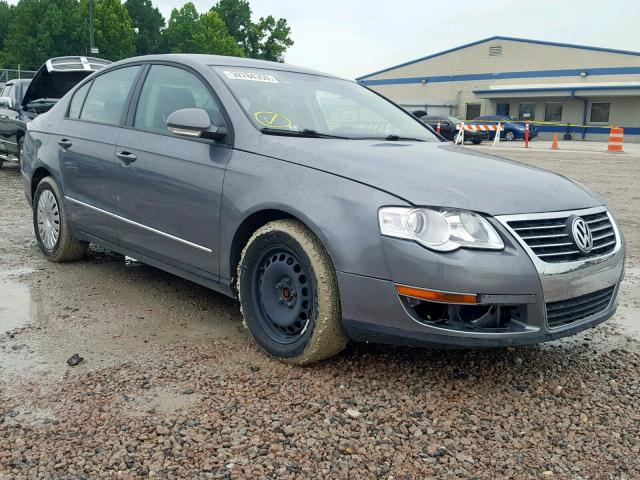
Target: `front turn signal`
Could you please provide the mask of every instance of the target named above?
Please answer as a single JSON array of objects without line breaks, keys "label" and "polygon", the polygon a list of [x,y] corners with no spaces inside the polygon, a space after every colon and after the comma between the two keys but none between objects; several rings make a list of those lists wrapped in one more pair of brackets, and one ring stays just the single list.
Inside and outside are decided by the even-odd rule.
[{"label": "front turn signal", "polygon": [[397,292],[401,295],[422,300],[444,303],[461,304],[478,304],[478,295],[472,294],[465,294],[445,292],[436,291],[401,285],[396,285]]}]

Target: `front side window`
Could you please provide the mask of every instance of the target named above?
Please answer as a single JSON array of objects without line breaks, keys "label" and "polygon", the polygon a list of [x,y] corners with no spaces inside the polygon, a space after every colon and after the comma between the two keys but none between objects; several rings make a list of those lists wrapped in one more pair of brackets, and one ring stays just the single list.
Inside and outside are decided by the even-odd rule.
[{"label": "front side window", "polygon": [[519,110],[519,119],[525,121],[531,121],[535,120],[535,109],[536,103],[521,103]]},{"label": "front side window", "polygon": [[590,122],[597,123],[608,123],[610,115],[610,103],[592,103],[591,110],[590,118]]},{"label": "front side window", "polygon": [[88,92],[91,86],[91,82],[88,83],[79,88],[74,94],[71,100],[69,110],[68,117],[74,119],[78,119],[84,102]]},{"label": "front side window", "polygon": [[179,68],[162,65],[152,65],[141,92],[134,122],[135,127],[144,130],[167,134],[169,133],[166,124],[167,118],[175,111],[188,108],[201,108],[208,112],[212,123],[217,126],[221,126],[225,124],[219,104],[202,82],[194,74]]},{"label": "front side window", "polygon": [[266,133],[310,133],[356,139],[384,139],[392,136],[427,141],[440,141],[419,120],[366,88],[353,82],[324,76],[282,71],[235,67],[212,67],[231,91],[241,107],[255,126]]},{"label": "front side window", "polygon": [[562,118],[563,104],[558,102],[551,103],[545,103],[545,115],[544,120],[547,122],[561,122]]},{"label": "front side window", "polygon": [[110,71],[95,78],[82,108],[80,119],[114,125],[118,125],[121,119],[129,92],[140,69],[140,66],[132,66]]}]

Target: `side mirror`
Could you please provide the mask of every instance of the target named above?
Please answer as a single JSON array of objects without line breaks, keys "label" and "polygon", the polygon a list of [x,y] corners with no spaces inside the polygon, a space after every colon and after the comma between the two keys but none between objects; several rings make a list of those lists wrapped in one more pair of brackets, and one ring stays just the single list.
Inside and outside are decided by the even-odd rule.
[{"label": "side mirror", "polygon": [[0,108],[11,109],[13,109],[13,100],[9,97],[0,97]]},{"label": "side mirror", "polygon": [[217,142],[223,140],[228,132],[226,127],[212,125],[208,112],[199,108],[187,108],[173,112],[168,118],[166,124],[169,131],[177,135],[188,137],[203,138],[208,138]]}]

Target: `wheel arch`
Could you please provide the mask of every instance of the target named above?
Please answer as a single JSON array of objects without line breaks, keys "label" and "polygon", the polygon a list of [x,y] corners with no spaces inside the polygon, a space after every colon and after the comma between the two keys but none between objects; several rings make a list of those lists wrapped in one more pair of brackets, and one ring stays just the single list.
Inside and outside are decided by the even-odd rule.
[{"label": "wheel arch", "polygon": [[309,223],[312,223],[297,212],[292,211],[284,206],[273,206],[268,208],[263,208],[252,212],[243,219],[236,229],[229,250],[228,262],[230,275],[231,289],[237,295],[236,289],[237,271],[242,251],[253,234],[257,230],[268,223],[276,220],[291,219],[298,221],[312,232],[319,240],[327,252],[335,267],[335,261],[327,244],[327,240],[323,235],[319,234],[319,229]]},{"label": "wheel arch", "polygon": [[53,176],[49,170],[45,167],[40,166],[34,172],[31,177],[31,197],[32,202],[38,185],[42,180],[42,179],[46,177]]}]

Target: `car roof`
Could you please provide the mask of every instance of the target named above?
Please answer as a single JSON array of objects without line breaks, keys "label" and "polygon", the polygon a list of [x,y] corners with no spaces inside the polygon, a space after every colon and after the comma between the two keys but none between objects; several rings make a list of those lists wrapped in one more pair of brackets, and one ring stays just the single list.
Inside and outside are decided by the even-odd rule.
[{"label": "car roof", "polygon": [[193,54],[164,54],[160,55],[150,55],[134,57],[116,62],[111,65],[116,66],[143,61],[147,62],[160,61],[174,62],[192,66],[217,66],[265,69],[316,75],[335,78],[342,78],[337,76],[306,68],[278,62],[237,57],[215,55]]}]

